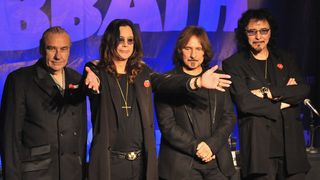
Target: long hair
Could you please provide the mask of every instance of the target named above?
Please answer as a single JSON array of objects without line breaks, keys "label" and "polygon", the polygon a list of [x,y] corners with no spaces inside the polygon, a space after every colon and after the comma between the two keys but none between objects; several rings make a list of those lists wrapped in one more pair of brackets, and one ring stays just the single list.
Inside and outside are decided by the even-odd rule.
[{"label": "long hair", "polygon": [[204,53],[204,61],[202,65],[205,68],[207,68],[213,56],[213,53],[209,39],[206,32],[203,28],[195,26],[187,26],[187,27],[183,29],[181,33],[180,33],[176,43],[173,55],[173,64],[177,67],[181,67],[184,65],[183,58],[182,50],[187,44],[192,36],[196,36],[199,39],[203,49]]},{"label": "long hair", "polygon": [[271,36],[268,45],[268,47],[272,49],[275,47],[276,43],[277,26],[274,19],[271,14],[267,9],[261,8],[263,9],[250,9],[243,13],[241,17],[238,21],[238,26],[235,30],[236,39],[238,44],[238,49],[241,50],[247,50],[251,48],[249,42],[248,44],[248,39],[246,33],[246,28],[250,21],[251,20],[265,20],[269,23],[271,31]]},{"label": "long hair", "polygon": [[115,63],[114,65],[113,59],[120,58],[116,50],[119,43],[120,33],[120,29],[119,31],[120,26],[129,26],[132,30],[134,38],[134,45],[133,54],[129,58],[126,64],[126,68],[125,69],[128,75],[129,79],[129,83],[133,83],[134,80],[138,74],[141,70],[144,64],[142,60],[143,54],[141,38],[133,24],[130,20],[126,19],[115,19],[109,24],[104,33],[101,41],[100,50],[100,59],[98,67],[103,69],[107,71],[107,73],[120,77],[116,70]]}]

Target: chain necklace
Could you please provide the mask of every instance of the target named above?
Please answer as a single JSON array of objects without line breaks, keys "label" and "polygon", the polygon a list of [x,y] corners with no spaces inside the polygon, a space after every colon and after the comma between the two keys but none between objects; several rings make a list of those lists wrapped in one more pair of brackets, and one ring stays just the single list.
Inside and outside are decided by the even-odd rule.
[{"label": "chain necklace", "polygon": [[116,76],[116,81],[118,86],[120,90],[121,95],[124,102],[124,106],[120,107],[123,109],[125,109],[126,113],[126,116],[129,117],[129,113],[128,109],[131,109],[131,106],[128,106],[128,90],[129,82],[128,84],[128,79],[127,77],[126,84],[126,96],[124,96],[124,94],[120,85],[118,78]]},{"label": "chain necklace", "polygon": [[64,95],[65,85],[65,74],[63,69],[61,73],[62,75],[61,85],[60,82],[53,76],[55,75],[51,74],[50,75],[54,81],[57,87],[61,94],[62,95]]},{"label": "chain necklace", "polygon": [[265,67],[264,78],[267,79],[268,63],[268,59],[266,59],[265,62]]}]

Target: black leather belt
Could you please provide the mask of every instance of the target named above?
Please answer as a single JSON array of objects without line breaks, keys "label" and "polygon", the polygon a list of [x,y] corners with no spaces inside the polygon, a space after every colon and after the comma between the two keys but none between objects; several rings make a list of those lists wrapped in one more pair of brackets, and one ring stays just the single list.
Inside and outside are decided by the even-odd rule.
[{"label": "black leather belt", "polygon": [[113,156],[115,156],[121,159],[125,159],[131,161],[135,160],[142,155],[142,151],[140,150],[128,152],[115,151],[110,149],[109,150]]}]

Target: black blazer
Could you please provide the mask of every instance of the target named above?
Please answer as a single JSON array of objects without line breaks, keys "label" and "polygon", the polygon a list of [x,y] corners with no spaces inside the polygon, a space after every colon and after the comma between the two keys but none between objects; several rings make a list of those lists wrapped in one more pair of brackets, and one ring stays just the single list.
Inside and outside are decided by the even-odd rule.
[{"label": "black blazer", "polygon": [[2,155],[4,174],[4,179],[11,180],[58,180],[75,180],[84,179],[84,172],[86,141],[86,104],[84,95],[79,95],[78,89],[68,89],[69,84],[79,85],[81,81],[81,75],[75,71],[69,68],[65,68],[65,78],[66,88],[64,98],[60,93],[45,67],[43,59],[40,59],[36,64],[28,67],[21,68],[9,74],[6,81],[2,99],[1,110],[1,121]]},{"label": "black blazer", "polygon": [[[227,59],[223,61],[223,70],[231,76],[232,83],[230,91],[233,99],[237,107],[239,121],[240,151],[241,168],[244,176],[253,173],[267,173],[269,168],[266,162],[269,156],[270,145],[270,129],[278,119],[283,118],[284,124],[285,160],[288,173],[291,174],[302,172],[306,172],[310,167],[306,157],[303,130],[303,125],[300,119],[299,106],[297,105],[307,97],[309,91],[309,87],[306,83],[301,75],[296,63],[293,58],[289,55],[280,51],[270,51],[271,59],[268,59],[268,69],[270,77],[275,83],[269,86],[271,90],[273,97],[277,97],[280,101],[276,102],[259,98],[252,94],[249,90],[260,88],[263,86],[264,77],[259,76],[255,65],[247,52],[239,52]],[[286,85],[289,78],[295,78],[298,85],[290,86]],[[291,104],[290,108],[280,110],[280,102],[285,102]]]},{"label": "black blazer", "polygon": [[[102,89],[100,95],[92,95],[90,100],[92,111],[93,138],[90,150],[89,175],[89,180],[110,180],[110,153],[108,149],[115,140],[117,132],[117,114],[121,113],[117,112],[115,106],[121,106],[115,98],[120,96],[115,78],[103,70],[98,72],[100,75]],[[158,179],[156,149],[154,133],[154,117],[152,97],[152,91],[171,92],[175,91],[180,92],[187,92],[186,83],[188,82],[188,78],[182,76],[178,77],[174,77],[166,75],[162,75],[155,73],[145,64],[142,71],[139,73],[134,81],[134,86],[142,123],[143,136],[144,140],[144,147],[146,171],[146,180],[154,180]]]},{"label": "black blazer", "polygon": [[[165,95],[157,93],[155,95],[155,101],[158,123],[162,134],[159,158],[159,174],[161,178],[172,180],[177,179],[182,179],[186,177],[188,172],[191,168],[195,157],[196,159],[196,147],[202,140],[196,138],[193,126],[193,122],[196,115],[192,113],[191,107],[189,105],[193,98],[198,98],[191,93],[187,95],[177,95],[174,97],[169,97]],[[228,90],[226,92],[222,92],[215,90],[209,90],[210,114],[212,126],[212,136],[209,138],[204,140],[210,147],[216,156],[218,167],[225,176],[231,176],[235,171],[228,141],[229,136],[233,129],[236,119],[232,102]],[[182,70],[174,69],[168,73],[171,74],[182,74]]]}]

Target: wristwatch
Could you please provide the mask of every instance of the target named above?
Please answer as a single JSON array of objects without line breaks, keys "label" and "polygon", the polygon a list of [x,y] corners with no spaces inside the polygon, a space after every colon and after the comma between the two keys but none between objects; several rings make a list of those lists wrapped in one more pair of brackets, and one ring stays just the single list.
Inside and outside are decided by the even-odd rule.
[{"label": "wristwatch", "polygon": [[261,94],[262,92],[263,98],[268,98],[268,96],[269,88],[265,87],[263,87],[261,88],[260,89]]}]

